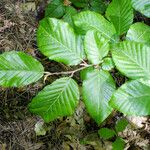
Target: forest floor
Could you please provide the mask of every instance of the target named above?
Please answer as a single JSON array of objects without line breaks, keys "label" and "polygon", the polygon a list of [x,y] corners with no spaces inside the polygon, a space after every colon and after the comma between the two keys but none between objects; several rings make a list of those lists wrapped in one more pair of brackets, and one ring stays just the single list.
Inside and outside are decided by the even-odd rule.
[{"label": "forest floor", "polygon": [[[57,120],[47,124],[45,124],[46,134],[42,136],[36,136],[35,129],[35,125],[42,123],[42,119],[33,115],[28,111],[27,106],[30,101],[37,93],[40,90],[45,86],[43,85],[50,83],[59,77],[57,76],[49,77],[45,84],[44,80],[42,79],[34,84],[27,86],[23,88],[4,88],[0,87],[0,150],[111,150],[111,144],[113,139],[109,141],[105,141],[99,138],[97,132],[100,127],[105,127],[113,128],[117,120],[124,116],[118,112],[114,112],[99,128],[96,124],[89,116],[86,112],[85,108],[82,102],[80,104],[73,116],[61,118]],[[22,51],[31,55],[41,61],[48,71],[54,72],[68,69],[64,65],[56,63],[52,61],[47,61],[47,58],[46,58],[38,52],[36,42],[36,29],[37,29],[39,20],[43,17],[43,11],[46,5],[47,1],[43,1],[21,0],[0,0],[0,54],[4,52],[13,50]],[[130,123],[127,127],[124,132],[120,133],[120,136],[125,140],[126,144],[126,149],[133,150],[150,150],[150,117],[133,117],[129,118]],[[116,80],[118,84],[124,83],[124,78],[116,75]],[[78,79],[78,75],[74,78]]]}]

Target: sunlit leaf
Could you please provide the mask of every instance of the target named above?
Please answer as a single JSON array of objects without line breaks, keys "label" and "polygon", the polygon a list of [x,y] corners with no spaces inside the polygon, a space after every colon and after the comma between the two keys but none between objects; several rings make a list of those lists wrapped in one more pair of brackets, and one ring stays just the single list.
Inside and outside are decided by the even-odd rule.
[{"label": "sunlit leaf", "polygon": [[109,40],[103,37],[99,32],[92,30],[90,30],[90,32],[89,30],[85,36],[84,44],[85,48],[85,52],[87,55],[88,60],[93,64],[98,64],[102,61],[103,57],[104,57],[108,54],[110,46],[109,48]]},{"label": "sunlit leaf", "polygon": [[109,73],[101,70],[102,71],[100,71],[96,69],[92,73],[90,70],[89,74],[83,82],[83,87],[82,92],[83,96],[83,100],[85,104],[87,110],[90,115],[97,123],[98,124],[102,123],[110,114],[112,112],[112,108],[108,105],[108,103],[112,95],[115,90],[115,84],[113,79]]},{"label": "sunlit leaf", "polygon": [[150,78],[150,47],[145,45],[144,44],[131,41],[125,41],[118,44],[114,45],[112,52],[112,56],[115,64],[119,71],[125,75],[126,76],[132,79],[145,78]]},{"label": "sunlit leaf", "polygon": [[133,115],[140,116],[145,115],[143,116],[150,115],[150,80],[140,79],[136,79],[138,80],[135,80],[128,82],[123,85],[115,92],[110,101],[110,105],[114,108],[118,110],[127,115]]},{"label": "sunlit leaf", "polygon": [[40,50],[45,56],[49,57],[49,59],[57,61],[57,62],[61,62],[67,65],[76,65],[80,63],[84,57],[83,43],[81,37],[76,35],[74,32],[74,31],[69,24],[60,20],[52,18],[46,18],[41,21],[38,29],[37,36],[38,45]]},{"label": "sunlit leaf", "polygon": [[127,33],[126,38],[128,40],[139,42],[149,45],[150,45],[150,27],[147,25],[141,22],[138,22],[132,25],[131,26]]},{"label": "sunlit leaf", "polygon": [[80,34],[84,34],[89,30],[94,29],[100,32],[104,37],[108,39],[112,39],[113,41],[112,37],[116,32],[114,26],[101,15],[95,12],[89,11],[84,11],[78,14],[73,17],[74,23],[77,28],[77,30]]},{"label": "sunlit leaf", "polygon": [[106,11],[106,15],[108,19],[112,22],[116,30],[118,35],[122,35],[123,33],[127,32],[129,28],[133,21],[133,10],[131,4],[131,0],[112,0],[112,1],[109,5]]},{"label": "sunlit leaf", "polygon": [[52,83],[52,84],[45,87],[42,91],[38,93],[38,95],[33,98],[31,103],[29,105],[29,109],[31,112],[40,116],[47,122],[51,121],[59,117],[71,115],[73,114],[76,107],[79,101],[79,91],[77,83],[72,79],[69,77],[66,77],[58,79],[57,80]]},{"label": "sunlit leaf", "polygon": [[132,1],[132,5],[134,8],[136,10],[140,12],[144,15],[148,17],[149,19],[150,17],[150,1],[148,0],[130,0]]},{"label": "sunlit leaf", "polygon": [[6,52],[0,55],[0,85],[7,87],[21,87],[32,83],[37,81],[42,77],[44,73],[44,69],[42,65],[42,64],[32,57],[22,52],[12,51],[10,52]]}]

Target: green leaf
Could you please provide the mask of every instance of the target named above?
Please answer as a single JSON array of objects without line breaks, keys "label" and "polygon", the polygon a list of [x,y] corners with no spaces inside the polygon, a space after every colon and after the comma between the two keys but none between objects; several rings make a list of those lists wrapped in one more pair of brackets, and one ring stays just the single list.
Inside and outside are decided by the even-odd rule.
[{"label": "green leaf", "polygon": [[42,65],[42,64],[32,57],[22,52],[12,51],[10,52],[6,52],[0,55],[0,85],[6,87],[19,87],[27,85],[37,81],[42,77],[44,73],[44,69]]},{"label": "green leaf", "polygon": [[65,9],[65,7],[63,3],[63,0],[52,0],[54,1],[50,2],[45,10],[45,17],[49,17],[60,18],[64,15]]},{"label": "green leaf", "polygon": [[133,10],[131,4],[131,0],[113,0],[109,5],[106,11],[106,15],[109,20],[113,23],[118,35],[121,35],[128,31],[129,28],[133,21]]},{"label": "green leaf", "polygon": [[107,56],[107,55],[109,51],[109,40],[103,37],[98,31],[90,30],[89,30],[86,35],[85,38],[84,42],[85,52],[87,55],[88,60],[93,64],[96,64],[94,65],[101,63],[101,62],[103,58],[103,57]]},{"label": "green leaf", "polygon": [[106,9],[106,4],[102,1],[104,0],[91,0],[90,3],[90,7],[91,5],[90,10],[103,14],[104,14]]},{"label": "green leaf", "polygon": [[90,115],[97,123],[98,124],[102,123],[110,114],[112,112],[112,108],[108,105],[108,103],[112,95],[115,90],[115,83],[113,79],[109,73],[101,70],[102,71],[100,71],[96,69],[92,72],[90,72],[89,76],[85,76],[88,77],[83,82],[83,90],[82,88],[83,100],[84,102],[88,112]]},{"label": "green leaf", "polygon": [[118,137],[112,145],[113,149],[114,150],[124,150],[125,144],[124,140],[122,138]]},{"label": "green leaf", "polygon": [[149,45],[150,45],[150,35],[149,37],[150,33],[150,27],[147,25],[141,22],[138,22],[132,25],[131,26],[127,33],[126,38],[128,40],[139,42]]},{"label": "green leaf", "polygon": [[50,85],[46,86],[32,101],[29,105],[29,110],[33,113],[39,115],[43,118],[45,122],[48,122],[53,120],[59,117],[71,115],[74,113],[75,108],[77,105],[79,101],[79,91],[77,83],[72,79],[68,77],[63,77],[65,78],[61,78],[55,81]]},{"label": "green leaf", "polygon": [[104,58],[103,61],[102,65],[102,69],[108,71],[112,70],[115,66],[114,62],[113,62],[112,58],[111,58],[107,57],[109,58]]},{"label": "green leaf", "polygon": [[82,80],[87,80],[85,79],[91,78],[89,77],[93,75],[94,67],[90,67],[86,68],[82,70],[81,69],[80,76]]},{"label": "green leaf", "polygon": [[132,1],[132,5],[134,9],[138,11],[149,18],[150,18],[150,1],[148,0],[130,0]]},{"label": "green leaf", "polygon": [[101,128],[98,132],[98,133],[100,136],[101,137],[106,140],[111,138],[115,136],[115,134],[114,130],[112,130],[108,128]]},{"label": "green leaf", "polygon": [[123,113],[127,115],[135,115],[137,116],[150,115],[150,80],[142,79],[139,79],[135,80],[128,82],[123,85],[116,91],[112,97],[111,102],[110,100],[110,105]]},{"label": "green leaf", "polygon": [[128,125],[128,121],[125,119],[120,119],[117,123],[115,127],[115,128],[117,132],[121,132],[125,130],[126,126]]},{"label": "green leaf", "polygon": [[67,22],[73,27],[74,26],[73,21],[73,17],[72,19],[73,15],[77,14],[77,10],[74,8],[70,6],[71,7],[67,6],[69,7],[66,7],[65,15],[63,16],[63,20]]},{"label": "green leaf", "polygon": [[95,12],[89,11],[84,11],[78,14],[73,17],[74,23],[77,28],[79,33],[81,34],[85,34],[88,30],[94,29],[98,31],[106,38],[114,40],[112,38],[112,36],[116,33],[115,29],[112,24],[108,21],[101,15]]},{"label": "green leaf", "polygon": [[103,13],[104,13],[106,9],[106,4],[102,1],[104,0],[70,0],[73,4],[74,6],[82,9],[83,10],[91,10],[102,14]]},{"label": "green leaf", "polygon": [[69,25],[69,24],[60,20],[52,18],[44,18],[40,23],[37,34],[38,45],[40,50],[45,56],[49,57],[49,59],[54,60],[58,62],[61,62],[67,65],[76,65],[80,63],[84,57],[83,43],[81,37],[76,35],[73,30]]},{"label": "green leaf", "polygon": [[83,8],[88,6],[88,1],[90,0],[70,0],[75,6],[79,8]]},{"label": "green leaf", "polygon": [[115,64],[119,71],[123,73],[126,76],[132,79],[145,78],[150,78],[150,47],[147,46],[141,43],[138,43],[130,41],[125,41],[115,45],[112,52],[112,56]]}]

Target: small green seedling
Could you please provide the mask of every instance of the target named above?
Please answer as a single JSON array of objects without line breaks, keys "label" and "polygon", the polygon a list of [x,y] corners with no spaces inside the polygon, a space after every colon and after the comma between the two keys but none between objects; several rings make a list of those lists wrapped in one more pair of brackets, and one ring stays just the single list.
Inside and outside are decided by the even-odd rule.
[{"label": "small green seedling", "polygon": [[120,137],[119,137],[118,133],[124,131],[127,125],[128,125],[128,121],[126,119],[122,119],[118,121],[115,127],[115,129],[103,128],[101,128],[98,132],[98,133],[102,139],[103,138],[105,140],[111,139],[115,137],[115,140],[112,144],[113,150],[123,150],[125,146],[125,144],[124,140]]}]

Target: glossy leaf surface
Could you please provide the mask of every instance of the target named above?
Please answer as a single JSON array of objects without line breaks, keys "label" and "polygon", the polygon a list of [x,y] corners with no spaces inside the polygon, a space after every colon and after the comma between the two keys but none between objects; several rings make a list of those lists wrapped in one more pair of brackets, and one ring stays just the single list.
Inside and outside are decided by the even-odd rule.
[{"label": "glossy leaf surface", "polygon": [[113,62],[112,58],[106,57],[108,58],[104,58],[103,61],[102,65],[102,69],[108,71],[112,70],[115,66],[114,62]]},{"label": "glossy leaf surface", "polygon": [[82,80],[86,80],[86,79],[90,78],[90,75],[91,77],[93,70],[94,72],[94,67],[89,67],[84,69],[80,72],[80,76]]},{"label": "glossy leaf surface", "polygon": [[126,83],[119,88],[114,94],[110,102],[111,106],[115,108],[123,113],[127,115],[134,115],[139,116],[146,115],[150,115],[150,80],[141,79],[137,79]]},{"label": "glossy leaf surface", "polygon": [[138,22],[132,25],[131,26],[127,33],[126,38],[128,40],[139,42],[149,45],[150,45],[150,27],[147,25],[141,22]]},{"label": "glossy leaf surface", "polygon": [[66,116],[73,114],[76,106],[77,106],[79,99],[79,91],[77,83],[72,79],[68,77],[63,77],[65,78],[61,78],[55,81],[50,85],[46,86],[32,101],[29,105],[29,110],[33,113],[39,115],[47,122],[51,121],[59,117]]},{"label": "glossy leaf surface", "polygon": [[89,30],[91,31],[88,31],[85,37],[84,43],[85,51],[85,52],[87,55],[88,60],[93,64],[99,64],[102,60],[102,58],[106,56],[108,54],[109,50],[109,40],[103,37],[99,32],[93,30]]},{"label": "glossy leaf surface", "polygon": [[95,12],[89,11],[84,11],[78,14],[73,17],[74,23],[76,25],[77,29],[80,34],[84,34],[89,30],[94,29],[98,31],[106,38],[114,40],[112,38],[112,37],[116,32],[114,26],[101,15]]},{"label": "glossy leaf surface", "polygon": [[99,124],[105,120],[110,114],[112,112],[112,108],[108,105],[108,103],[112,95],[115,90],[115,84],[113,79],[109,73],[104,71],[95,70],[92,72],[88,72],[88,76],[86,76],[86,78],[83,82],[83,88],[82,92],[83,96],[83,100],[87,109],[88,112],[93,119]]},{"label": "glossy leaf surface", "polygon": [[134,8],[134,9],[138,11],[149,18],[150,18],[150,1],[148,0],[130,0],[132,1],[132,5]]},{"label": "glossy leaf surface", "polygon": [[22,52],[12,51],[8,52],[6,52],[0,55],[0,85],[6,87],[21,87],[32,83],[37,81],[38,80],[42,77],[44,73],[44,69],[42,65],[42,64],[32,57]]},{"label": "glossy leaf surface", "polygon": [[141,43],[138,43],[129,41],[125,41],[115,45],[112,52],[112,56],[115,64],[119,71],[123,73],[126,76],[132,79],[145,78],[150,78],[150,47],[145,45]]},{"label": "glossy leaf surface", "polygon": [[133,21],[133,11],[131,3],[131,0],[113,0],[109,5],[106,11],[106,15],[108,19],[112,22],[115,28],[118,35],[122,35],[123,33],[127,32],[129,28]]},{"label": "glossy leaf surface", "polygon": [[84,53],[82,40],[80,36],[77,36],[74,32],[74,31],[70,26],[69,24],[60,20],[52,18],[44,18],[40,23],[37,34],[38,45],[40,50],[45,56],[49,57],[49,59],[54,60],[58,62],[61,62],[67,65],[76,65],[80,63],[84,57]]}]

